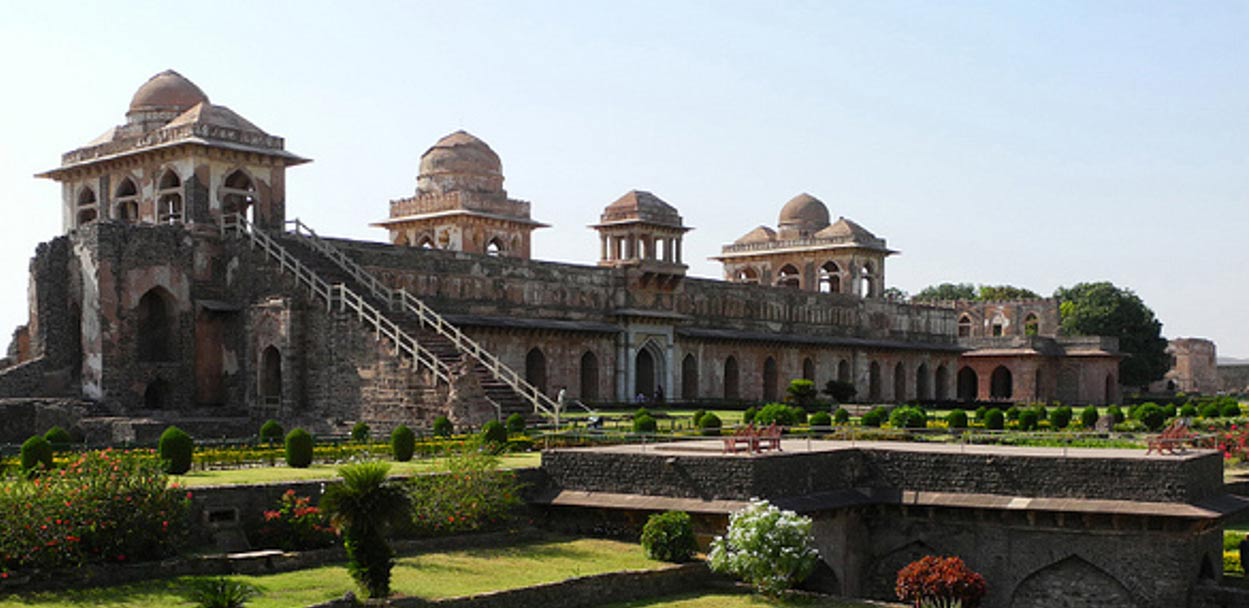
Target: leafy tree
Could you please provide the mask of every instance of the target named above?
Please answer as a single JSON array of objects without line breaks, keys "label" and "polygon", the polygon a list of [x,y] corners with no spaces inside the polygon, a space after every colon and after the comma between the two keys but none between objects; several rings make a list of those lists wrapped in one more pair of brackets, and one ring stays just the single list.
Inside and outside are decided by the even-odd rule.
[{"label": "leafy tree", "polygon": [[973,284],[969,283],[960,283],[958,284],[946,283],[927,287],[912,297],[914,301],[968,300],[975,300],[977,297],[977,292]]},{"label": "leafy tree", "polygon": [[830,380],[826,385],[823,392],[831,397],[835,402],[842,403],[848,402],[855,397],[857,391],[853,383],[834,380]]},{"label": "leafy tree", "polygon": [[889,287],[884,290],[882,295],[884,299],[890,301],[903,302],[909,300],[909,294],[900,288],[896,287]]},{"label": "leafy tree", "polygon": [[390,595],[390,582],[394,553],[387,541],[385,533],[390,523],[402,521],[409,513],[411,506],[409,495],[403,486],[388,479],[389,464],[374,461],[343,466],[338,470],[343,482],[328,486],[319,506],[330,515],[332,523],[341,531],[348,560],[348,571],[368,598],[384,598]]},{"label": "leafy tree", "polygon": [[1128,355],[1120,361],[1120,383],[1127,386],[1144,386],[1162,378],[1170,366],[1169,356],[1165,351],[1168,342],[1161,336],[1161,325],[1150,308],[1132,291],[1118,288],[1109,282],[1078,284],[1070,288],[1058,288],[1054,296],[1061,300],[1060,310],[1061,316],[1060,332],[1064,335],[1112,336],[1119,339],[1120,351]]},{"label": "leafy tree", "polygon": [[978,289],[977,299],[981,301],[990,301],[1040,299],[1040,295],[1028,289],[1007,285],[980,285]]},{"label": "leafy tree", "polygon": [[818,393],[816,389],[815,384],[812,380],[802,379],[792,379],[787,388],[787,400],[802,407],[810,406],[815,400]]}]

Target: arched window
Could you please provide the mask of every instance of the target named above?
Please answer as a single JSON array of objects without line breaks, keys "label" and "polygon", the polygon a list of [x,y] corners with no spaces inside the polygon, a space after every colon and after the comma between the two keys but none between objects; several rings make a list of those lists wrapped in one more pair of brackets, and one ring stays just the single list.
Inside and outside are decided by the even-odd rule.
[{"label": "arched window", "polygon": [[819,291],[823,293],[841,293],[841,270],[838,264],[832,261],[828,261],[820,267],[819,287]]},{"label": "arched window", "polygon": [[411,245],[411,242],[408,237],[406,233],[399,233],[394,240],[395,245],[403,247],[407,247]]},{"label": "arched window", "polygon": [[894,402],[901,403],[907,401],[906,388],[906,371],[902,362],[898,362],[894,369]]},{"label": "arched window", "polygon": [[129,176],[122,179],[115,193],[114,218],[126,223],[136,223],[139,219],[139,213],[138,190],[136,184]]},{"label": "arched window", "polygon": [[969,402],[975,401],[978,397],[978,385],[979,383],[977,373],[971,368],[966,366],[961,368],[957,375],[957,396],[960,401]]},{"label": "arched window", "polygon": [[169,398],[169,384],[162,379],[158,378],[148,384],[144,393],[144,408],[154,410],[166,409]]},{"label": "arched window", "polygon": [[97,219],[97,210],[94,208],[89,208],[85,209],[80,209],[77,215],[76,222],[77,226],[81,226],[92,222]]},{"label": "arched window", "polygon": [[1007,325],[1007,320],[1002,313],[996,313],[992,320],[991,329],[992,336],[997,337],[1003,336]]},{"label": "arched window", "polygon": [[851,367],[849,362],[845,359],[839,361],[837,369],[837,378],[840,382],[849,383],[851,382]]},{"label": "arched window", "polygon": [[794,265],[786,264],[778,272],[778,277],[775,285],[785,287],[800,288],[800,278],[798,269]]},{"label": "arched window", "polygon": [[882,398],[881,383],[881,371],[879,363],[875,361],[870,363],[869,370],[869,399],[873,402],[880,402]]},{"label": "arched window", "polygon": [[88,187],[84,187],[79,193],[77,200],[76,226],[81,226],[96,220],[98,216],[96,195],[92,189]]},{"label": "arched window", "polygon": [[862,266],[860,279],[862,286],[862,293],[863,297],[868,298],[876,297],[880,294],[876,293],[874,268],[872,263],[866,263]]},{"label": "arched window", "polygon": [[547,394],[547,380],[546,359],[543,352],[536,346],[527,353],[525,365],[526,373],[526,381],[543,393]]},{"label": "arched window", "polygon": [[729,356],[724,363],[723,384],[723,398],[728,399],[738,399],[739,395],[739,375],[737,362],[734,356]]},{"label": "arched window", "polygon": [[281,352],[271,344],[262,351],[261,356],[259,392],[263,404],[270,406],[280,405],[283,391],[282,382]]},{"label": "arched window", "polygon": [[813,361],[811,358],[805,357],[802,363],[802,375],[803,379],[813,381],[815,380],[815,366]]},{"label": "arched window", "polygon": [[175,350],[174,343],[176,318],[173,312],[173,297],[161,287],[153,287],[140,298],[137,309],[137,322],[138,360],[143,361],[168,361],[174,358]]},{"label": "arched window", "polygon": [[598,386],[599,384],[599,367],[598,360],[595,354],[590,351],[586,351],[582,356],[580,362],[580,377],[579,396],[581,400],[588,401],[593,401],[599,398]]},{"label": "arched window", "polygon": [[972,320],[970,316],[966,314],[962,314],[959,319],[957,325],[958,332],[957,333],[958,337],[970,337],[972,334]]},{"label": "arched window", "polygon": [[923,363],[916,369],[915,388],[915,398],[920,401],[926,401],[931,399],[928,383],[930,379],[930,376],[927,364]]},{"label": "arched window", "polygon": [[778,374],[776,360],[771,356],[766,358],[763,364],[762,377],[763,390],[762,395],[763,400],[767,402],[772,402],[777,400],[778,396]]},{"label": "arched window", "polygon": [[179,223],[183,221],[183,198],[181,188],[181,180],[174,171],[167,169],[158,180],[157,201],[157,223]]},{"label": "arched window", "polygon": [[1039,320],[1037,315],[1033,313],[1029,313],[1026,317],[1023,325],[1026,336],[1034,336],[1039,335]]},{"label": "arched window", "polygon": [[683,358],[682,369],[682,398],[689,401],[694,400],[699,398],[698,391],[699,382],[697,361],[693,354],[688,354]]},{"label": "arched window", "polygon": [[423,235],[419,240],[418,247],[424,249],[434,249],[435,245],[433,239],[428,235]]},{"label": "arched window", "polygon": [[945,365],[940,365],[936,370],[934,376],[934,391],[935,399],[939,401],[946,401],[948,398],[948,371]]},{"label": "arched window", "polygon": [[991,375],[991,383],[990,398],[998,400],[1004,400],[1011,399],[1013,394],[1013,381],[1011,372],[1006,367],[1001,365],[995,368]]},{"label": "arched window", "polygon": [[238,214],[245,216],[257,201],[256,189],[253,181],[242,169],[234,171],[227,176],[220,190],[221,207],[223,215]]},{"label": "arched window", "polygon": [[735,274],[735,281],[740,283],[753,284],[759,284],[759,273],[753,268],[749,267],[745,267],[738,270]]},{"label": "arched window", "polygon": [[502,242],[498,237],[494,237],[487,243],[485,251],[487,256],[498,257],[503,254],[504,248]]}]

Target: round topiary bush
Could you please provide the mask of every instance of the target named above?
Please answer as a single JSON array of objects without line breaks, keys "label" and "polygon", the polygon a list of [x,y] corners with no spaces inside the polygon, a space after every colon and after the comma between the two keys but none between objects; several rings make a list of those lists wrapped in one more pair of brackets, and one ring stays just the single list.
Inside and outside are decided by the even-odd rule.
[{"label": "round topiary bush", "polygon": [[757,413],[757,408],[753,406],[748,408],[743,412],[742,423],[745,424],[750,424],[754,423],[754,420]]},{"label": "round topiary bush", "polygon": [[753,421],[758,426],[764,426],[772,424],[776,424],[780,426],[793,426],[797,424],[795,410],[800,408],[794,408],[788,405],[780,403],[769,403],[762,407],[755,415]]},{"label": "round topiary bush", "polygon": [[713,436],[720,435],[723,424],[723,421],[714,413],[706,412],[702,417],[698,418],[698,426],[702,435]]},{"label": "round topiary bush", "polygon": [[47,470],[53,467],[53,449],[51,445],[44,437],[36,435],[26,440],[20,448],[20,456],[21,468],[27,475],[33,475],[40,469]]},{"label": "round topiary bush", "polygon": [[633,416],[636,419],[645,416],[651,416],[651,412],[645,407],[641,407],[636,410]]},{"label": "round topiary bush", "polygon": [[526,426],[525,418],[519,413],[513,413],[507,417],[505,424],[506,430],[511,434],[525,434]]},{"label": "round topiary bush", "polygon": [[926,427],[927,416],[921,409],[911,406],[899,406],[890,412],[889,420],[893,428],[908,428],[913,429]]},{"label": "round topiary bush", "polygon": [[1164,425],[1166,418],[1164,410],[1157,404],[1148,402],[1141,405],[1135,411],[1135,418],[1141,422],[1147,429],[1154,432],[1160,430]]},{"label": "round topiary bush", "polygon": [[806,424],[808,417],[808,413],[802,406],[791,406],[792,418],[795,425]]},{"label": "round topiary bush", "polygon": [[899,599],[915,606],[961,606],[973,608],[979,605],[988,590],[983,576],[968,568],[959,557],[926,556],[900,569],[897,575],[895,591]]},{"label": "round topiary bush", "polygon": [[1050,412],[1049,421],[1052,428],[1056,430],[1064,429],[1068,427],[1072,420],[1072,409],[1068,406],[1062,406],[1054,409]]},{"label": "round topiary bush", "polygon": [[163,468],[166,473],[176,475],[184,474],[190,470],[194,448],[194,440],[190,435],[175,426],[170,426],[160,436],[158,444],[158,455],[163,463]]},{"label": "round topiary bush", "polygon": [[1198,414],[1198,410],[1194,405],[1190,403],[1186,403],[1180,408],[1179,413],[1180,416],[1188,418],[1195,418]]},{"label": "round topiary bush", "polygon": [[887,419],[888,415],[886,409],[880,405],[863,414],[861,418],[861,425],[865,427],[881,427]]},{"label": "round topiary bush", "polygon": [[1221,412],[1220,407],[1213,403],[1209,403],[1202,406],[1199,410],[1199,415],[1203,418],[1215,418],[1220,417]]},{"label": "round topiary bush", "polygon": [[1086,407],[1081,411],[1080,420],[1083,426],[1088,429],[1094,429],[1099,418],[1099,413],[1096,406],[1091,405]]},{"label": "round topiary bush", "polygon": [[1038,412],[1033,408],[1019,411],[1017,420],[1019,429],[1023,431],[1031,431],[1037,429],[1039,420]]},{"label": "round topiary bush", "polygon": [[1178,413],[1176,405],[1171,403],[1163,406],[1162,407],[1166,419],[1171,419],[1177,417]]},{"label": "round topiary bush", "polygon": [[281,441],[283,439],[285,431],[280,423],[273,419],[269,419],[260,426],[259,435],[261,441],[271,444],[271,445]]},{"label": "round topiary bush", "polygon": [[1241,416],[1241,408],[1237,402],[1228,401],[1220,407],[1220,416],[1231,418]]},{"label": "round topiary bush", "polygon": [[999,408],[991,408],[986,413],[984,417],[984,424],[986,429],[991,430],[1003,430],[1005,425],[1005,414]]},{"label": "round topiary bush", "polygon": [[980,422],[984,422],[985,415],[988,410],[987,406],[979,406],[974,413],[974,421]]},{"label": "round topiary bush", "polygon": [[58,426],[53,426],[43,436],[47,441],[55,447],[63,447],[73,442],[73,439],[69,432]]},{"label": "round topiary bush", "polygon": [[833,417],[833,421],[838,424],[847,424],[850,420],[850,412],[843,407],[839,407],[834,412]]},{"label": "round topiary bush", "polygon": [[288,466],[295,468],[306,468],[310,466],[313,460],[314,444],[314,438],[305,430],[296,428],[286,435],[285,442],[285,456]]},{"label": "round topiary bush", "polygon": [[832,424],[831,416],[825,412],[817,412],[810,416],[808,420],[809,426],[814,428],[823,427],[830,427]]},{"label": "round topiary bush", "polygon": [[484,443],[491,444],[497,447],[507,444],[508,438],[508,434],[506,429],[503,424],[496,420],[491,420],[484,424],[481,431],[481,437]]},{"label": "round topiary bush", "polygon": [[450,437],[453,431],[453,426],[449,419],[445,416],[439,416],[433,421],[432,431],[435,436],[440,437]]},{"label": "round topiary bush", "polygon": [[1012,404],[1005,412],[1005,416],[1006,420],[1011,421],[1017,421],[1022,410],[1016,406]]},{"label": "round topiary bush", "polygon": [[632,429],[634,433],[655,433],[657,429],[657,422],[651,415],[643,415],[633,419]]},{"label": "round topiary bush", "polygon": [[700,409],[694,412],[691,419],[692,423],[692,428],[696,429],[700,428],[700,422],[705,414],[707,413],[706,410]]},{"label": "round topiary bush", "polygon": [[362,421],[358,421],[352,427],[350,435],[353,442],[358,443],[364,443],[368,441],[370,434],[370,428],[368,424]]},{"label": "round topiary bush", "polygon": [[393,456],[396,461],[403,462],[411,461],[415,448],[415,434],[410,428],[404,425],[399,425],[392,431],[390,439],[390,444]]},{"label": "round topiary bush", "polygon": [[1123,422],[1125,420],[1125,416],[1123,411],[1118,405],[1112,405],[1107,408],[1107,414],[1112,416],[1114,424]]},{"label": "round topiary bush", "polygon": [[961,410],[953,410],[947,414],[946,419],[949,428],[954,429],[963,429],[968,427],[968,417],[965,411]]},{"label": "round topiary bush", "polygon": [[688,561],[697,549],[696,541],[691,518],[686,512],[671,511],[651,515],[643,528],[640,540],[648,558],[675,563]]}]

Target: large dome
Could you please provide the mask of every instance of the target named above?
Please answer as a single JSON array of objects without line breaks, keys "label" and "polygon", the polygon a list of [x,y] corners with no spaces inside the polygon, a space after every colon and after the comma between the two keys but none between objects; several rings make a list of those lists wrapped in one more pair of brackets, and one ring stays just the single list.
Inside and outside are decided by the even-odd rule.
[{"label": "large dome", "polygon": [[815,231],[830,225],[830,217],[828,209],[821,201],[806,193],[801,193],[788,201],[781,210],[778,224],[780,228],[795,228],[807,231]]},{"label": "large dome", "polygon": [[498,156],[485,142],[462,129],[442,138],[422,155],[419,168],[418,189],[424,192],[446,192],[456,190],[467,190],[485,192],[501,191],[503,178],[501,161]]},{"label": "large dome", "polygon": [[129,112],[182,112],[202,102],[208,102],[207,96],[198,86],[173,70],[166,70],[152,77],[135,92],[129,107]]}]

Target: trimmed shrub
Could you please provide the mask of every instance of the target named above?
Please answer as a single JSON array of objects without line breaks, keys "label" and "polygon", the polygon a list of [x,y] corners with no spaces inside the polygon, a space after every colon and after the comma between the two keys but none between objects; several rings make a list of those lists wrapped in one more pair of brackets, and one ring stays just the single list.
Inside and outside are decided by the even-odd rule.
[{"label": "trimmed shrub", "polygon": [[1125,420],[1125,416],[1123,411],[1118,405],[1112,405],[1107,408],[1107,414],[1112,416],[1114,423],[1120,423]]},{"label": "trimmed shrub", "polygon": [[709,567],[715,572],[731,574],[750,584],[759,592],[775,597],[806,578],[816,565],[818,558],[811,535],[812,520],[790,511],[783,511],[763,500],[753,500],[747,507],[730,515],[730,521],[726,534],[713,539],[708,556]]},{"label": "trimmed shrub", "polygon": [[453,426],[449,419],[445,416],[438,416],[434,421],[432,427],[432,432],[435,436],[442,437],[450,437],[453,430]]},{"label": "trimmed shrub", "polygon": [[1072,420],[1072,409],[1068,406],[1062,406],[1054,409],[1050,412],[1049,421],[1052,428],[1056,430],[1064,429],[1068,427]]},{"label": "trimmed shrub", "polygon": [[402,462],[406,462],[412,459],[415,447],[415,434],[410,428],[404,425],[399,425],[392,431],[390,439],[390,444],[393,456],[396,461]]},{"label": "trimmed shrub", "polygon": [[792,379],[786,389],[787,395],[787,400],[801,407],[805,407],[811,405],[816,399],[818,392],[815,384],[812,380],[802,379]]},{"label": "trimmed shrub", "polygon": [[1179,413],[1180,416],[1188,418],[1195,418],[1198,414],[1198,410],[1194,405],[1190,403],[1186,403],[1180,408]]},{"label": "trimmed shrub", "polygon": [[313,460],[314,440],[311,434],[300,428],[296,428],[286,435],[285,442],[285,458],[288,465],[293,468],[306,468],[310,466]]},{"label": "trimmed shrub", "polygon": [[53,465],[53,449],[51,445],[44,437],[36,435],[26,440],[20,448],[20,455],[21,469],[29,475],[33,475],[39,467],[45,470],[51,469]]},{"label": "trimmed shrub", "polygon": [[362,421],[358,421],[353,426],[350,433],[351,441],[358,443],[364,443],[369,440],[370,428],[368,424]]},{"label": "trimmed shrub", "polygon": [[1005,416],[1003,412],[997,408],[991,408],[986,413],[984,417],[984,424],[986,429],[991,430],[1003,430],[1005,425]]},{"label": "trimmed shrub", "polygon": [[651,515],[643,528],[640,541],[648,558],[675,563],[688,561],[697,549],[692,521],[688,513],[678,511],[671,511]]},{"label": "trimmed shrub", "polygon": [[833,380],[827,382],[824,391],[828,395],[836,402],[840,403],[844,403],[849,401],[855,397],[857,391],[853,383]]},{"label": "trimmed shrub", "polygon": [[526,425],[525,418],[519,413],[513,413],[506,418],[505,426],[509,434],[523,434],[526,429]]},{"label": "trimmed shrub", "polygon": [[261,590],[252,584],[223,577],[194,580],[190,583],[190,588],[187,594],[187,599],[195,603],[198,608],[243,608],[250,599],[261,595]]},{"label": "trimmed shrub", "polygon": [[794,406],[791,408],[792,414],[792,418],[794,419],[794,423],[798,425],[807,423],[808,413],[803,407],[798,406]]},{"label": "trimmed shrub", "polygon": [[777,423],[776,424],[782,426],[793,426],[797,424],[795,408],[781,403],[769,403],[762,407],[755,415],[753,421],[758,426],[764,426]]},{"label": "trimmed shrub", "polygon": [[1032,407],[1035,412],[1037,417],[1037,421],[1042,422],[1040,421],[1049,420],[1049,411],[1045,405],[1039,404]]},{"label": "trimmed shrub", "polygon": [[946,557],[926,556],[906,566],[898,572],[895,589],[898,598],[915,606],[961,606],[965,608],[977,608],[987,591],[987,585],[981,575],[969,569],[959,557]]},{"label": "trimmed shrub", "polygon": [[1011,421],[1018,421],[1020,413],[1022,410],[1015,405],[1011,405],[1005,412],[1004,411],[1006,420]]},{"label": "trimmed shrub", "polygon": [[73,439],[69,432],[58,426],[53,426],[45,432],[44,437],[48,442],[54,446],[64,446],[68,444],[73,443]]},{"label": "trimmed shrub", "polygon": [[1033,408],[1021,410],[1018,414],[1017,423],[1018,421],[1018,428],[1023,431],[1031,431],[1037,429],[1039,420],[1037,411]]},{"label": "trimmed shrub", "polygon": [[1203,418],[1215,418],[1220,417],[1221,412],[1220,407],[1213,403],[1209,403],[1202,406],[1199,411],[1199,415]]},{"label": "trimmed shrub", "polygon": [[1160,430],[1164,425],[1166,418],[1164,410],[1159,405],[1149,402],[1141,405],[1134,412],[1135,418],[1139,421],[1149,430],[1154,432]]},{"label": "trimmed shrub", "polygon": [[1227,417],[1232,418],[1241,416],[1241,409],[1238,403],[1229,401],[1220,407],[1220,415],[1223,417]]},{"label": "trimmed shrub", "polygon": [[497,447],[501,447],[507,443],[508,439],[508,434],[506,429],[503,424],[496,420],[491,420],[484,424],[481,431],[481,436],[484,443],[492,444]]},{"label": "trimmed shrub", "polygon": [[158,456],[163,463],[163,470],[169,474],[180,475],[190,471],[194,449],[194,440],[190,435],[175,426],[170,426],[160,436],[158,444]]},{"label": "trimmed shrub", "polygon": [[834,412],[833,417],[833,421],[838,424],[847,424],[850,420],[850,412],[843,407],[839,407]]},{"label": "trimmed shrub", "polygon": [[644,416],[652,416],[651,412],[645,407],[641,407],[634,412],[633,418],[637,419]]},{"label": "trimmed shrub", "polygon": [[887,410],[881,406],[877,406],[864,414],[861,418],[861,425],[865,427],[881,427],[887,419],[888,415]]},{"label": "trimmed shrub", "polygon": [[701,420],[707,412],[703,409],[699,409],[694,412],[692,416],[692,428],[699,429]]},{"label": "trimmed shrub", "polygon": [[698,424],[701,434],[711,436],[720,435],[723,424],[722,420],[714,413],[708,412],[698,419]]},{"label": "trimmed shrub", "polygon": [[947,414],[946,419],[949,428],[954,429],[963,429],[968,427],[968,418],[966,413],[962,410],[953,410]]},{"label": "trimmed shrub", "polygon": [[974,413],[974,420],[978,422],[984,422],[985,416],[988,409],[986,406],[979,406]]},{"label": "trimmed shrub", "polygon": [[644,415],[634,418],[632,427],[633,433],[655,433],[657,429],[657,422],[652,416],[645,414]]},{"label": "trimmed shrub", "polygon": [[1098,407],[1091,405],[1083,409],[1080,414],[1080,420],[1083,427],[1090,429],[1094,428],[1099,418]]},{"label": "trimmed shrub", "polygon": [[924,411],[916,407],[910,406],[899,406],[890,412],[889,419],[892,427],[897,428],[925,428],[927,417]]},{"label": "trimmed shrub", "polygon": [[259,434],[261,441],[271,444],[277,443],[283,439],[285,431],[280,423],[273,419],[269,419],[260,427]]},{"label": "trimmed shrub", "polygon": [[749,407],[744,411],[742,419],[743,424],[750,424],[754,422],[755,417],[757,413],[757,408],[753,406]]},{"label": "trimmed shrub", "polygon": [[1163,406],[1162,407],[1166,419],[1176,418],[1178,414],[1177,408],[1175,404],[1170,403]]},{"label": "trimmed shrub", "polygon": [[825,412],[818,412],[808,417],[808,424],[812,427],[830,427],[832,424],[831,416]]}]

